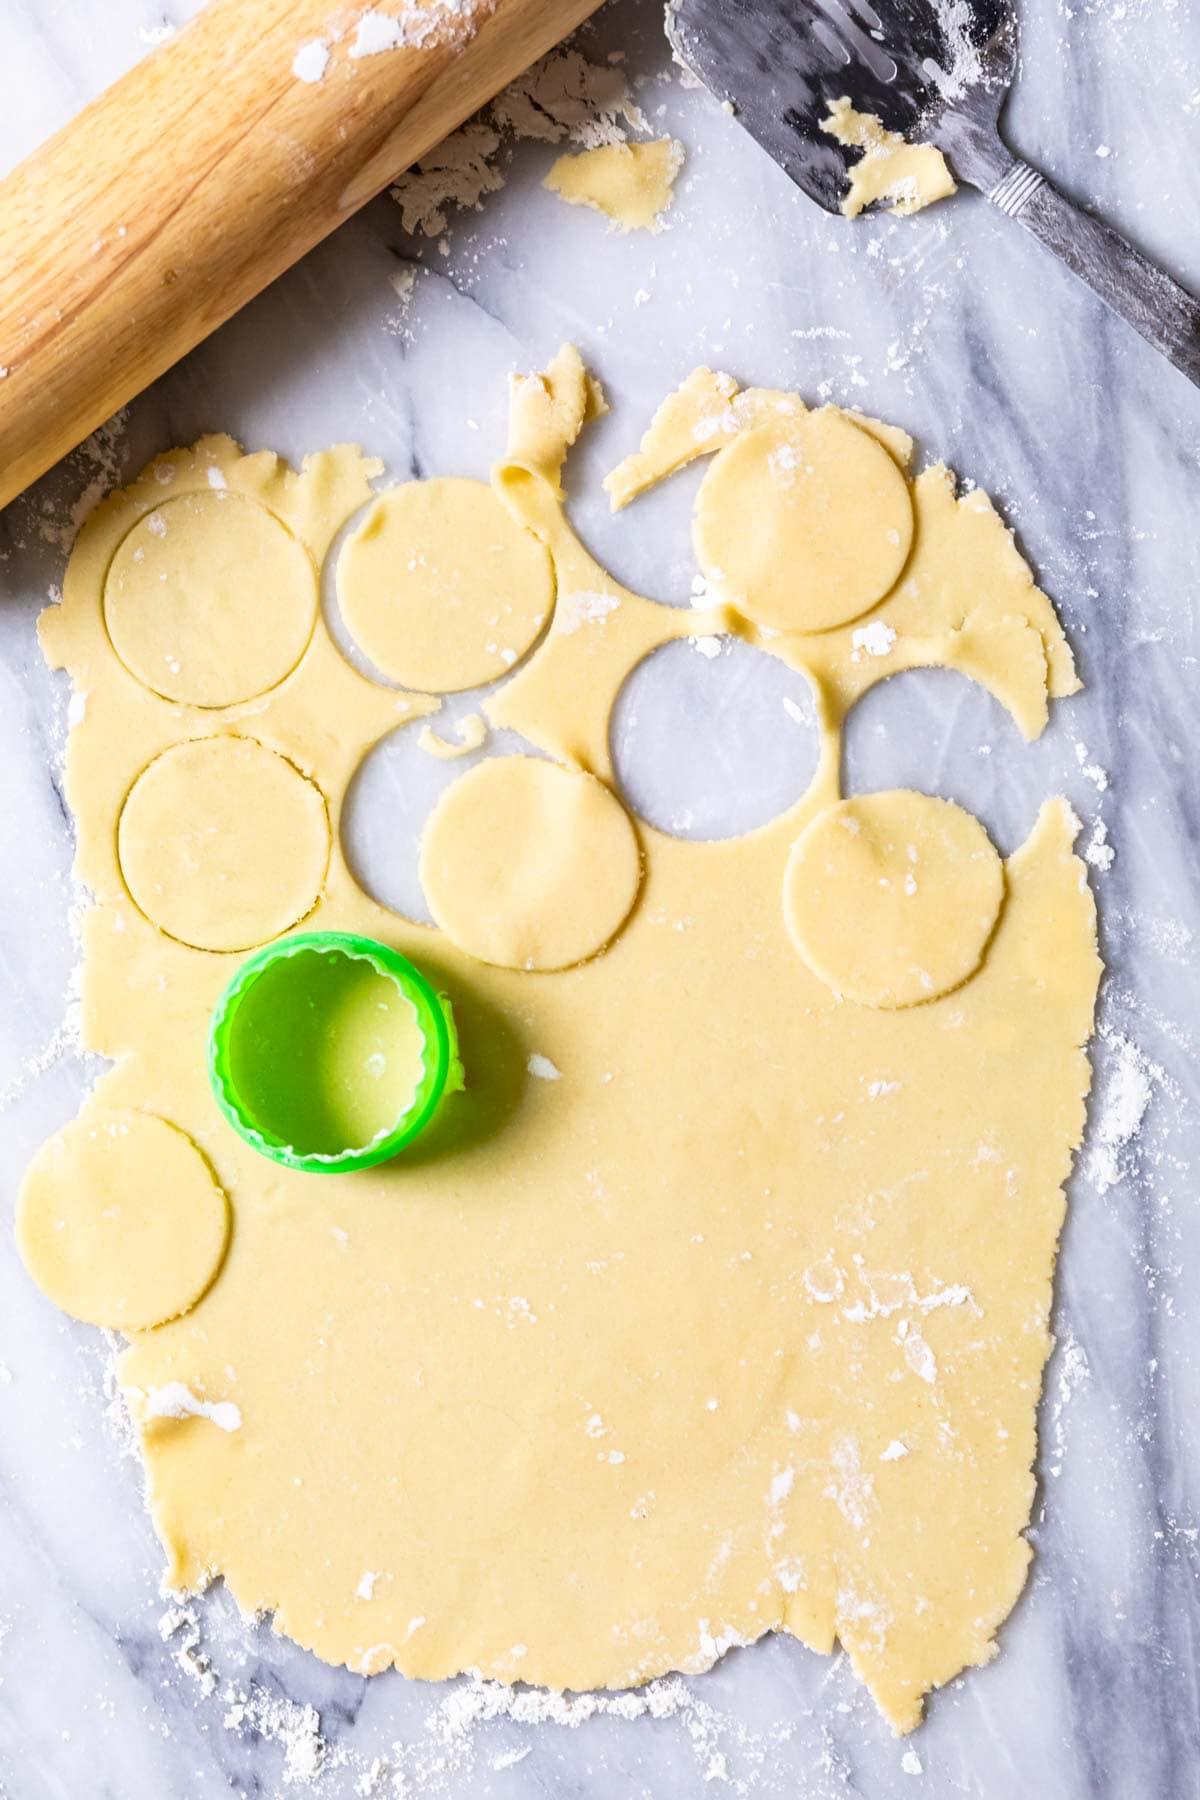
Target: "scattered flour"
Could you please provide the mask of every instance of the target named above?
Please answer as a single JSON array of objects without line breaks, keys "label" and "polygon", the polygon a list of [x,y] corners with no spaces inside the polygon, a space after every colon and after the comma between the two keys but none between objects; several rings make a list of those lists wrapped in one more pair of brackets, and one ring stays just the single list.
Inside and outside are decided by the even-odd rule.
[{"label": "scattered flour", "polygon": [[231,1433],[240,1429],[242,1424],[242,1415],[239,1407],[231,1401],[208,1402],[196,1395],[190,1387],[180,1381],[172,1381],[148,1391],[140,1408],[140,1415],[143,1420],[166,1418],[180,1420],[195,1418],[209,1420],[223,1432]]},{"label": "scattered flour", "polygon": [[421,0],[410,5],[397,17],[370,8],[361,15],[349,53],[350,58],[359,60],[399,49],[431,47],[465,42],[494,7],[485,0]]},{"label": "scattered flour", "polygon": [[949,54],[947,66],[935,66],[930,69],[931,77],[945,100],[952,101],[961,97],[967,89],[980,80],[983,72],[980,57],[971,35],[973,20],[970,0],[931,0]]},{"label": "scattered flour", "polygon": [[252,1732],[269,1741],[280,1744],[284,1751],[283,1780],[285,1784],[313,1784],[322,1771],[328,1751],[320,1730],[320,1718],[315,1708],[269,1692],[259,1684],[251,1682],[246,1689],[229,1688],[224,1695],[227,1707],[223,1722],[228,1729]]},{"label": "scattered flour", "polygon": [[1061,1472],[1066,1451],[1066,1410],[1077,1392],[1091,1376],[1090,1364],[1083,1347],[1068,1330],[1059,1338],[1055,1358],[1056,1373],[1049,1421],[1052,1446],[1046,1461],[1046,1472],[1049,1477],[1057,1478]]},{"label": "scattered flour", "polygon": [[1115,1186],[1128,1171],[1131,1145],[1135,1142],[1152,1098],[1154,1085],[1163,1080],[1163,1071],[1151,1061],[1125,1035],[1101,1027],[1100,1036],[1107,1046],[1107,1056],[1101,1060],[1091,1135],[1091,1148],[1086,1165],[1088,1177],[1095,1191],[1103,1193]]},{"label": "scattered flour", "polygon": [[621,605],[620,596],[596,591],[576,590],[563,596],[559,603],[555,620],[556,629],[561,633],[571,633],[588,624],[602,623]]},{"label": "scattered flour", "polygon": [[1105,873],[1111,868],[1116,856],[1115,848],[1108,841],[1107,826],[1103,819],[1097,818],[1093,824],[1091,834],[1084,850],[1085,861],[1091,866]]},{"label": "scattered flour", "polygon": [[864,654],[874,657],[884,656],[890,652],[896,640],[896,633],[894,628],[882,620],[876,620],[853,631],[851,661],[860,662]]},{"label": "scattered flour", "polygon": [[527,1069],[529,1073],[539,1079],[547,1081],[556,1081],[561,1079],[561,1070],[547,1057],[534,1051],[528,1058]]},{"label": "scattered flour", "polygon": [[391,191],[402,211],[404,230],[436,239],[446,230],[450,210],[480,209],[484,198],[504,186],[505,176],[497,162],[506,140],[535,140],[554,144],[567,140],[586,149],[627,140],[627,127],[647,131],[647,122],[632,100],[626,79],[618,66],[593,64],[577,51],[560,48],[550,53],[505,90],[486,109],[457,130],[397,180]]},{"label": "scattered flour", "polygon": [[318,84],[323,80],[330,58],[329,46],[322,40],[316,39],[303,44],[297,52],[292,65],[293,75],[299,80],[308,84]]}]

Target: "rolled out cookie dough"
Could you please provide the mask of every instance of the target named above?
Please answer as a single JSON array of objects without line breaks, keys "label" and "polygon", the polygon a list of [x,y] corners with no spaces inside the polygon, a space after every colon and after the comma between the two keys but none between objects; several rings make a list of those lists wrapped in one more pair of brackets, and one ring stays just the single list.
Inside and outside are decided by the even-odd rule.
[{"label": "rolled out cookie dough", "polygon": [[167,749],[138,776],[120,813],[117,856],[131,897],[150,921],[183,944],[210,951],[249,950],[297,924],[317,903],[330,855],[330,828],[324,795],[288,759],[253,739],[235,734],[190,740]]},{"label": "rolled out cookie dough", "polygon": [[794,845],[784,876],[784,910],[791,937],[813,971],[837,993],[868,1006],[892,1008],[923,1003],[953,990],[977,970],[1000,913],[1005,887],[1001,860],[976,818],[945,800],[911,792],[891,792],[853,797],[817,815]]},{"label": "rolled out cookie dough", "polygon": [[116,551],[105,585],[105,621],[114,648],[133,675],[164,698],[210,708],[248,700],[280,683],[297,664],[312,634],[317,610],[316,576],[310,554],[287,527],[265,509],[224,487],[171,497],[138,519]]},{"label": "rolled out cookie dough", "polygon": [[384,675],[431,694],[458,691],[492,680],[510,670],[536,639],[550,613],[554,598],[553,568],[544,547],[512,521],[485,484],[456,478],[408,482],[380,494],[345,546],[338,564],[338,596],[343,618],[358,645]]},{"label": "rolled out cookie dough", "polygon": [[697,561],[713,595],[730,601],[758,624],[782,630],[820,631],[843,624],[868,610],[893,588],[909,554],[913,533],[913,511],[907,483],[895,460],[872,435],[836,408],[828,407],[741,433],[712,464],[702,485],[696,511],[694,537]]},{"label": "rolled out cookie dough", "polygon": [[158,1325],[192,1308],[216,1274],[226,1249],[230,1210],[203,1156],[182,1132],[151,1114],[95,1106],[83,1113],[43,1145],[25,1177],[17,1220],[17,1236],[22,1255],[44,1291],[75,1319],[130,1333]]},{"label": "rolled out cookie dough", "polygon": [[840,143],[864,152],[851,170],[850,185],[840,207],[844,215],[852,219],[874,202],[886,203],[890,211],[900,216],[909,215],[956,192],[956,185],[941,151],[933,144],[911,144],[899,133],[886,129],[877,116],[857,112],[845,96],[833,104],[821,128]]},{"label": "rolled out cookie dough", "polygon": [[482,763],[445,792],[426,828],[421,851],[421,880],[436,922],[459,947],[483,961],[526,971],[564,969],[595,955],[613,938],[631,910],[640,883],[640,850],[630,819],[611,792],[592,776],[527,757],[509,757]]},{"label": "rolled out cookie dough", "polygon": [[[89,698],[69,738],[66,791],[78,822],[78,873],[96,898],[84,926],[86,1043],[113,1063],[87,1106],[167,1120],[206,1157],[235,1221],[218,1277],[200,1294],[203,1258],[135,1323],[196,1303],[172,1322],[132,1332],[120,1376],[136,1401],[151,1504],[172,1588],[198,1589],[220,1572],[239,1604],[332,1662],[435,1679],[466,1669],[558,1688],[625,1687],[670,1669],[705,1670],[731,1645],[784,1629],[822,1653],[839,1641],[894,1727],[912,1728],[928,1690],[989,1657],[1027,1574],[1037,1415],[1064,1185],[1083,1127],[1097,961],[1093,907],[1066,805],[1049,800],[1002,874],[968,827],[938,837],[918,796],[886,802],[865,875],[913,872],[919,892],[876,899],[870,959],[855,956],[845,895],[860,895],[865,865],[832,859],[809,894],[797,868],[840,818],[840,727],[859,694],[897,670],[934,664],[984,681],[1031,736],[1076,676],[1057,618],[984,495],[959,496],[947,470],[911,477],[906,436],[870,420],[836,416],[895,466],[873,477],[916,521],[912,549],[862,571],[857,552],[804,567],[804,604],[780,627],[759,622],[744,594],[698,610],[662,607],[617,584],[576,539],[561,504],[562,462],[602,399],[575,352],[513,385],[510,441],[493,489],[531,569],[551,564],[558,609],[537,649],[483,707],[549,759],[502,757],[464,772],[435,810],[422,851],[428,898],[444,930],[413,926],[370,900],[350,875],[336,834],[343,793],[372,744],[433,711],[431,699],[368,683],[340,657],[320,619],[295,670],[245,713],[166,702],[128,669],[104,628],[105,573],[117,548],[164,496],[207,491],[210,472],[287,525],[319,566],[338,527],[366,502],[372,465],[344,448],[292,472],[217,439],[162,460],[87,522],[41,634],[49,656]],[[382,937],[430,971],[458,1019],[467,1086],[405,1157],[379,1169],[316,1179],[257,1158],[216,1112],[203,1063],[207,1018],[240,958],[167,933],[231,944],[288,923],[302,902],[312,924]],[[625,678],[661,645],[691,634],[736,635],[808,674],[818,723],[816,776],[796,806],[746,837],[698,844],[632,826],[613,788],[608,720]],[[236,871],[241,817],[209,805],[210,843],[188,882],[184,838],[196,806],[178,746],[248,734],[323,799],[332,825],[327,867],[287,877],[273,918],[226,909],[214,872]],[[691,388],[719,425],[691,445],[682,402],[646,444],[625,499],[695,451],[747,475],[742,434],[810,417],[801,399],[707,377]],[[135,904],[117,856],[117,818],[143,770],[167,773],[158,879],[176,911]],[[151,1146],[121,1139],[97,1193],[147,1193],[163,1167]],[[235,1432],[184,1404],[146,1419],[137,1396],[184,1392],[238,1412]],[[729,485],[750,532],[778,503],[747,477]],[[140,1288],[156,1289],[154,1241],[116,1241]],[[76,1250],[106,1288],[115,1277],[104,1233]],[[902,990],[916,942],[936,992]],[[39,1214],[40,1158],[28,1177],[22,1217]],[[32,1270],[64,1302],[53,1264],[32,1253]],[[197,542],[190,578],[201,593],[210,549]],[[716,520],[732,562],[739,536]],[[434,672],[459,679],[458,652]]]}]

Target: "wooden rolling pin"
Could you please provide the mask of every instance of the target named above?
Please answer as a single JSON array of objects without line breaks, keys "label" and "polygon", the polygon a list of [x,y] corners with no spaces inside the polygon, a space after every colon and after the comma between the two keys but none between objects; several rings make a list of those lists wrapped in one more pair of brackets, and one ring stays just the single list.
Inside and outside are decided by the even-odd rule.
[{"label": "wooden rolling pin", "polygon": [[0,508],[594,11],[599,0],[388,0],[339,6],[336,0],[210,0],[189,26],[134,68],[0,184]]}]

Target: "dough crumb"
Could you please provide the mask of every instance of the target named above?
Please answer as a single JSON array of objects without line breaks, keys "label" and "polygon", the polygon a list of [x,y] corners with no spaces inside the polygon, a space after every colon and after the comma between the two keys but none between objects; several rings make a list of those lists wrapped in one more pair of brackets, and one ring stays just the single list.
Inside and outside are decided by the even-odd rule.
[{"label": "dough crumb", "polygon": [[573,205],[586,205],[606,215],[614,228],[626,233],[635,230],[661,231],[663,218],[672,203],[675,181],[683,165],[684,149],[678,141],[670,138],[641,143],[607,145],[558,158],[545,178],[542,185]]},{"label": "dough crumb", "polygon": [[862,150],[863,155],[850,172],[850,185],[840,209],[847,218],[855,218],[874,202],[888,203],[888,211],[904,217],[956,192],[956,185],[940,149],[931,144],[911,144],[900,134],[886,129],[876,115],[857,113],[847,96],[835,101],[820,128],[844,146]]},{"label": "dough crumb", "polygon": [[453,760],[467,755],[481,748],[487,739],[488,729],[482,715],[473,713],[465,716],[455,724],[458,742],[451,741],[434,732],[431,726],[424,726],[418,736],[418,747],[424,752],[441,760]]},{"label": "dough crumb", "polygon": [[562,1072],[550,1059],[543,1055],[535,1052],[530,1055],[527,1064],[528,1073],[541,1080],[554,1081],[561,1079]]}]

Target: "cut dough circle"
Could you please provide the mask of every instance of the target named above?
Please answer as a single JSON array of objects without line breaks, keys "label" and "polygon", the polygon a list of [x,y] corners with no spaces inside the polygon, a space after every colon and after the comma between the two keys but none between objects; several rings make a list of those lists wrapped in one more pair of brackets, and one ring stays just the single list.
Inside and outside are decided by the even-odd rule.
[{"label": "cut dough circle", "polygon": [[143,1331],[187,1312],[208,1289],[224,1258],[229,1232],[229,1210],[226,1198],[197,1147],[184,1132],[152,1114],[93,1107],[45,1142],[26,1173],[18,1204],[16,1228],[21,1257],[43,1292],[64,1311],[84,1322],[126,1332]]},{"label": "cut dough circle", "polygon": [[949,801],[898,789],[855,797],[827,808],[813,819],[791,850],[784,881],[784,914],[792,941],[813,972],[839,995],[872,1007],[891,1010],[930,1001],[958,987],[978,969],[1000,913],[1005,891],[1003,863],[977,818]]},{"label": "cut dough circle", "polygon": [[298,924],[318,900],[327,870],[332,835],[323,793],[288,760],[255,740],[233,735],[199,739],[171,747],[146,767],[129,792],[118,822],[118,857],[128,892],[146,917],[169,936],[196,949],[224,952],[249,950]]},{"label": "cut dough circle", "polygon": [[401,484],[380,495],[344,547],[336,575],[341,614],[355,641],[382,674],[412,689],[436,693],[456,692],[489,682],[507,673],[536,640],[554,605],[555,579],[550,555],[540,541],[511,518],[486,484],[463,478],[442,478]]},{"label": "cut dough circle", "polygon": [[249,700],[277,686],[298,664],[311,638],[318,611],[317,579],[308,551],[277,518],[257,502],[224,489],[187,493],[166,501],[140,519],[121,542],[108,572],[104,594],[104,615],[109,637],[120,660],[136,679],[164,698],[204,708],[219,708]]},{"label": "cut dough circle", "polygon": [[701,485],[694,520],[694,545],[700,567],[714,591],[758,624],[780,630],[818,632],[843,625],[873,607],[894,586],[907,560],[913,537],[913,509],[906,479],[883,445],[834,408],[824,409],[747,432],[719,453]]},{"label": "cut dough circle", "polygon": [[515,756],[484,762],[463,776],[440,800],[426,827],[421,846],[420,876],[434,920],[460,948],[483,962],[521,970],[558,970],[583,962],[604,948],[629,916],[641,881],[640,847],[629,816],[607,787],[592,775],[528,757]]}]

